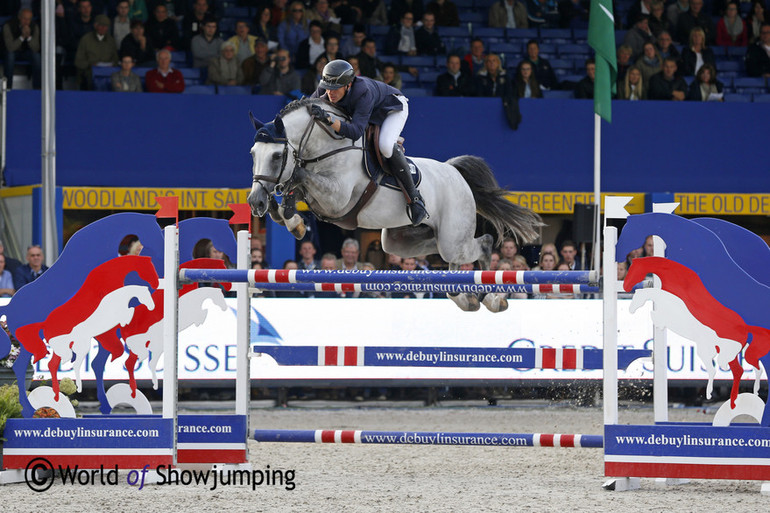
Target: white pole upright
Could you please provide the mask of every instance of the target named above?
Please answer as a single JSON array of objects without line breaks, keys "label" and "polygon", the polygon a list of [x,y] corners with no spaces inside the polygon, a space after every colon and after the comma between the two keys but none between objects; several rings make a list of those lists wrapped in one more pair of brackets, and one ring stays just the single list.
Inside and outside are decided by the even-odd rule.
[{"label": "white pole upright", "polygon": [[163,398],[163,418],[173,419],[173,465],[177,464],[177,410],[178,378],[177,359],[178,337],[178,229],[175,223],[164,228],[164,275],[163,279],[164,305],[163,335],[164,341]]},{"label": "white pole upright", "polygon": [[56,55],[55,34],[55,0],[43,0],[41,6],[42,28],[41,39],[42,81],[41,86],[42,142],[41,183],[42,223],[42,245],[48,266],[52,265],[58,257],[58,234],[55,205],[56,197],[56,170],[55,157],[56,153],[55,122],[55,91],[56,87],[55,74],[55,59]]},{"label": "white pole upright", "polygon": [[[235,409],[237,415],[247,415],[247,434],[248,432],[248,418],[250,394],[250,385],[249,378],[250,362],[248,357],[250,344],[250,299],[249,286],[247,282],[233,284],[237,294],[237,315],[236,386],[236,402]],[[240,230],[237,235],[237,269],[248,269],[250,264],[250,233],[246,230]]]},{"label": "white pole upright", "polygon": [[603,279],[603,393],[604,425],[618,424],[618,381],[617,328],[617,268],[615,264],[615,248],[617,241],[617,228],[609,226],[604,229],[604,259],[605,265]]}]

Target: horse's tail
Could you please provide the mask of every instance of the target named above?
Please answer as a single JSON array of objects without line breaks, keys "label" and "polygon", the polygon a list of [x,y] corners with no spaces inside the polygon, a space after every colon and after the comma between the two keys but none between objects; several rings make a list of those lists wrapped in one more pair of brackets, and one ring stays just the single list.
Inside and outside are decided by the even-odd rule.
[{"label": "horse's tail", "polygon": [[477,212],[492,224],[497,232],[499,244],[510,233],[517,241],[530,242],[539,236],[538,228],[543,225],[540,216],[529,209],[515,204],[506,199],[507,192],[499,186],[492,171],[482,158],[468,155],[464,155],[447,160],[447,164],[451,165],[457,169],[470,187],[476,204]]}]

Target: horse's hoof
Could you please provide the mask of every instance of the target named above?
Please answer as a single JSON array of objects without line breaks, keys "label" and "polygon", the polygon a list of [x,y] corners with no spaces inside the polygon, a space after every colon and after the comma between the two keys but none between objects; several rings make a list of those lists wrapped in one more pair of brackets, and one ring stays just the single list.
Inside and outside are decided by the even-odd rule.
[{"label": "horse's hoof", "polygon": [[468,311],[474,312],[479,310],[481,305],[479,300],[477,296],[476,295],[466,294],[468,297]]},{"label": "horse's hoof", "polygon": [[305,224],[303,223],[299,225],[294,229],[291,232],[297,240],[300,240],[304,238],[307,230]]},{"label": "horse's hoof", "polygon": [[504,311],[508,308],[508,304],[507,300],[503,295],[494,293],[486,294],[482,302],[484,305],[490,312],[497,313]]},{"label": "horse's hoof", "polygon": [[463,294],[453,295],[449,294],[446,296],[453,301],[461,310],[469,312],[475,311],[479,310],[480,306],[478,299],[475,295],[467,294]]}]

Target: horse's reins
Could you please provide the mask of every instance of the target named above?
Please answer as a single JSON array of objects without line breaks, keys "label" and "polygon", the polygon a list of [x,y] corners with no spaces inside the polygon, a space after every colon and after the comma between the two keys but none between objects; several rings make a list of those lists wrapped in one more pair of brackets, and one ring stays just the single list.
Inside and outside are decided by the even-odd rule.
[{"label": "horse's reins", "polygon": [[[260,183],[260,180],[276,184],[271,194],[278,197],[282,196],[287,188],[291,190],[292,181],[295,176],[297,168],[305,168],[307,164],[317,163],[325,159],[346,151],[357,149],[364,150],[363,146],[361,147],[355,146],[355,141],[352,141],[350,146],[346,146],[332,150],[319,156],[312,158],[302,158],[303,148],[307,139],[309,139],[314,127],[318,124],[331,138],[338,138],[337,134],[331,131],[318,120],[311,117],[296,148],[290,142],[287,137],[273,139],[277,142],[283,143],[282,163],[278,177],[274,177],[266,175],[255,175],[253,178],[253,183]],[[295,161],[295,166],[290,176],[282,184],[281,179],[286,168],[289,147],[291,147],[293,157]]]}]

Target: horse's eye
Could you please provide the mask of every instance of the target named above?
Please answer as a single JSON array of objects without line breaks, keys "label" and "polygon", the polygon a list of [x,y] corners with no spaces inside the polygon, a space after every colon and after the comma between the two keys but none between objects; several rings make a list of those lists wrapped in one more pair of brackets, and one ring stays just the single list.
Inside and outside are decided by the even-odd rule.
[{"label": "horse's eye", "polygon": [[274,152],[272,156],[272,160],[277,161],[281,159],[282,154],[279,152]]}]

